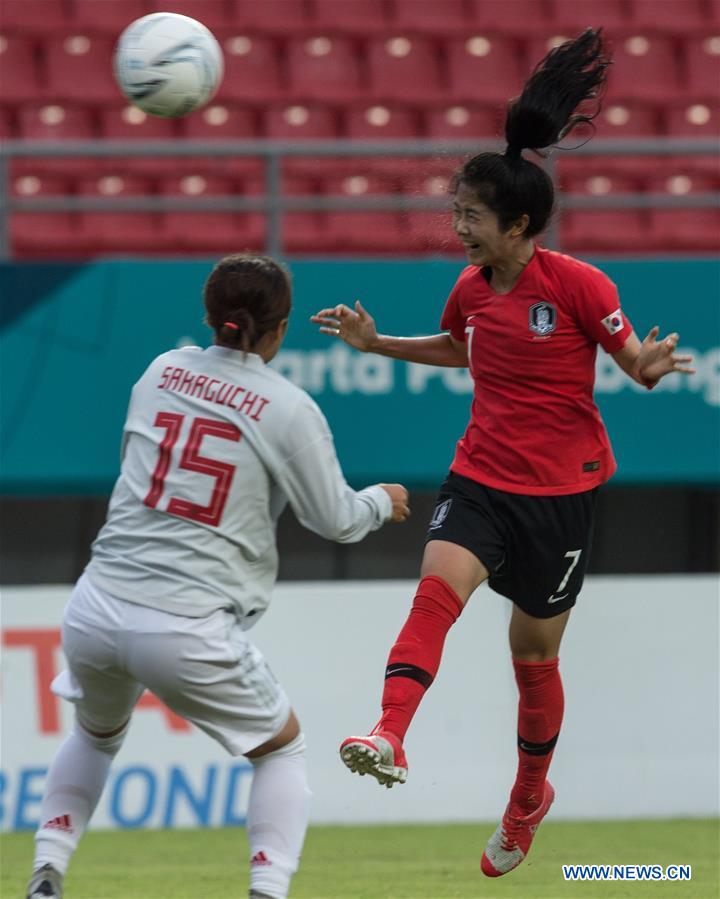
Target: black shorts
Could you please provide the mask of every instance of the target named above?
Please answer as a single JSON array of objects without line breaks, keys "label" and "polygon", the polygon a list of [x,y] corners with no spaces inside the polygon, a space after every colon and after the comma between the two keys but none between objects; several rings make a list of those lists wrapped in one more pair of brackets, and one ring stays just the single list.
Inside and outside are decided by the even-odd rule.
[{"label": "black shorts", "polygon": [[597,489],[576,494],[556,496],[536,496],[515,494],[493,489],[451,472],[442,487],[429,527],[426,541],[443,540],[462,546],[472,552],[488,570],[490,587],[513,602],[530,616],[541,618],[554,617],[573,606],[582,587],[592,540],[593,520]]}]

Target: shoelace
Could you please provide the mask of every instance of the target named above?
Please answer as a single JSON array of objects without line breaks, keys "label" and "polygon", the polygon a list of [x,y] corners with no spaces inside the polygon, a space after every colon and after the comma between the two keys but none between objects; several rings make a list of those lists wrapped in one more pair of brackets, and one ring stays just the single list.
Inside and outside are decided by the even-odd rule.
[{"label": "shoelace", "polygon": [[501,845],[504,850],[510,852],[517,848],[517,835],[522,825],[520,821],[509,816],[505,816],[502,825],[502,836]]}]

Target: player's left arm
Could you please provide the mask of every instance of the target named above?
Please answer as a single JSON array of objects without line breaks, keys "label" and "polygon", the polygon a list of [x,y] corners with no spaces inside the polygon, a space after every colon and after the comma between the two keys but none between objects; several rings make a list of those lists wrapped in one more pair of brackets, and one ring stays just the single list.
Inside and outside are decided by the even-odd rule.
[{"label": "player's left arm", "polygon": [[679,372],[685,374],[694,374],[696,370],[688,366],[692,361],[692,356],[677,354],[676,352],[679,335],[674,332],[658,341],[659,327],[655,325],[641,343],[633,330],[624,345],[619,351],[612,353],[614,360],[633,380],[650,388],[654,387],[662,377],[673,372]]}]

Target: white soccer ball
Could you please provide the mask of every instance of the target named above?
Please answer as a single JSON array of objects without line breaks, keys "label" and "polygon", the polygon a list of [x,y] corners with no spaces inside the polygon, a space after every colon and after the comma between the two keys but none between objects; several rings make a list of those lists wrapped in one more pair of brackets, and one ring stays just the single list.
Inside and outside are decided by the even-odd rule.
[{"label": "white soccer ball", "polygon": [[194,19],[180,14],[158,12],[143,17],[130,24],[120,36],[114,55],[114,72],[121,91],[129,101],[148,114],[166,118],[181,117],[207,103],[215,93],[222,79],[224,67],[221,49],[213,34],[203,25]]}]

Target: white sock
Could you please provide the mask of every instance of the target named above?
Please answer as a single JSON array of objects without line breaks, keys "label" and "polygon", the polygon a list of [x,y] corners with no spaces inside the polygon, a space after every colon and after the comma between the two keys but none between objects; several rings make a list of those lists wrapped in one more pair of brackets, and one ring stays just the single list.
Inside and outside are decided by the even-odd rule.
[{"label": "white sock", "polygon": [[290,879],[297,869],[309,818],[310,792],[307,781],[304,737],[302,733],[280,750],[250,760],[255,770],[248,803],[247,828],[251,859],[251,889],[275,899],[285,899],[289,889]]},{"label": "white sock", "polygon": [[49,768],[40,814],[41,823],[35,837],[36,848],[34,870],[45,864],[50,864],[63,875],[95,809],[104,787],[112,760],[118,751],[127,732],[127,726],[117,735],[107,738],[94,737],[77,724],[74,730],[57,751]]}]

